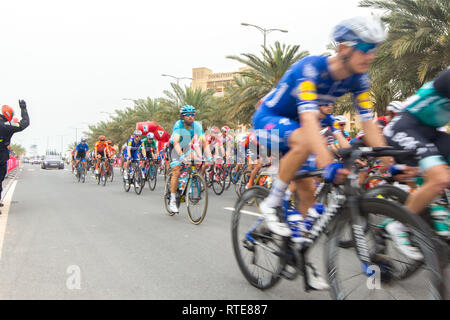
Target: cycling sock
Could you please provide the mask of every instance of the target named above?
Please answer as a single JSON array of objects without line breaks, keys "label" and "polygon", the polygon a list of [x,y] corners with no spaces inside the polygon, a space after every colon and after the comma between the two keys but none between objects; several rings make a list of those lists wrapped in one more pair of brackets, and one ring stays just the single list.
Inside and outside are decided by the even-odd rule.
[{"label": "cycling sock", "polygon": [[289,185],[289,183],[285,183],[278,178],[277,177],[273,183],[271,191],[269,195],[265,200],[267,206],[274,208],[280,205],[284,195]]},{"label": "cycling sock", "polygon": [[170,196],[171,203],[173,200],[173,202],[176,201],[176,194],[175,193],[171,193]]},{"label": "cycling sock", "polygon": [[289,190],[285,190],[287,191],[285,192],[283,200],[290,201],[292,196],[292,192],[288,189]]}]

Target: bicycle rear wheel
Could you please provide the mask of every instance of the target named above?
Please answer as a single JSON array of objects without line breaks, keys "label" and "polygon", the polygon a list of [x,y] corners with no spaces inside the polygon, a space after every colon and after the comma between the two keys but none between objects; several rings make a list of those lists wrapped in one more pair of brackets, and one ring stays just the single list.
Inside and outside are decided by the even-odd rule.
[{"label": "bicycle rear wheel", "polygon": [[187,194],[187,209],[188,217],[191,223],[197,225],[201,223],[205,218],[207,212],[208,202],[208,194],[206,186],[206,183],[201,175],[195,173],[189,181],[186,192]]},{"label": "bicycle rear wheel", "polygon": [[254,208],[248,206],[247,203],[253,202],[255,198],[259,202],[268,196],[269,190],[259,187],[254,187],[245,191],[235,204],[234,212],[232,216],[232,243],[234,252],[239,268],[249,283],[256,288],[263,290],[271,288],[281,279],[280,275],[284,269],[287,263],[288,239],[271,233],[264,222],[262,216],[259,212],[255,212]]},{"label": "bicycle rear wheel", "polygon": [[[365,240],[372,265],[368,267],[362,263],[356,253],[355,249],[343,249],[338,246],[342,232],[346,224],[351,224],[350,214],[343,212],[336,219],[325,245],[326,261],[328,268],[328,280],[331,287],[330,292],[333,299],[356,299],[360,300],[367,299],[441,299],[443,292],[443,279],[434,247],[431,231],[425,223],[418,217],[408,213],[403,207],[391,201],[380,199],[369,198],[360,200],[359,205],[361,215],[365,221],[366,227],[363,234],[359,234],[357,238]],[[408,229],[411,243],[422,253],[424,266],[412,277],[402,280],[404,273],[402,266],[408,265],[408,260],[404,257],[399,256],[391,239],[384,229],[383,224],[387,219],[394,219],[405,225]]]}]

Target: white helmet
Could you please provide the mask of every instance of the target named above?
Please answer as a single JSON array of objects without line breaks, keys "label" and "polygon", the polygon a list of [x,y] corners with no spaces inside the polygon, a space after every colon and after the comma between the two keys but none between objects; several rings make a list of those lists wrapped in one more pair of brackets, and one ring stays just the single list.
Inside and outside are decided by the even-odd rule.
[{"label": "white helmet", "polygon": [[147,138],[152,139],[154,139],[154,134],[152,132],[148,132],[150,133],[147,133]]},{"label": "white helmet", "polygon": [[342,115],[339,115],[335,117],[336,121],[339,123],[347,123],[347,119],[346,117]]},{"label": "white helmet", "polygon": [[334,29],[333,36],[334,41],[339,42],[361,42],[377,44],[380,43],[386,39],[386,31],[383,24],[379,18],[375,16],[371,16],[367,17],[356,17],[343,21],[337,25]]},{"label": "white helmet", "polygon": [[133,134],[135,136],[142,136],[142,131],[138,130],[135,130]]},{"label": "white helmet", "polygon": [[403,103],[400,101],[392,101],[387,107],[387,111],[388,111],[392,112],[396,114],[402,111],[403,107]]}]

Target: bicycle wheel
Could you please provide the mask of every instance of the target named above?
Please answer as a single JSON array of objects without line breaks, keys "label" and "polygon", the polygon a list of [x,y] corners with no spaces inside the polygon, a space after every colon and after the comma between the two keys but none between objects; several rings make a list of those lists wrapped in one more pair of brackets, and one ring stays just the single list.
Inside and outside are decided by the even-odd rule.
[{"label": "bicycle wheel", "polygon": [[100,172],[101,182],[103,186],[106,186],[107,178],[108,180],[106,169],[104,164],[102,163],[100,168]]},{"label": "bicycle wheel", "polygon": [[232,166],[229,166],[225,171],[226,176],[225,183],[225,190],[228,190],[230,188],[232,181]]},{"label": "bicycle wheel", "polygon": [[[127,178],[124,178],[122,174],[123,180],[123,186],[125,191],[128,192],[129,192],[130,188],[131,188],[130,173],[128,173]],[[125,169],[128,170],[128,169],[129,168]]]},{"label": "bicycle wheel", "polygon": [[379,186],[389,184],[389,180],[386,177],[378,175],[373,175],[368,177],[363,181],[362,186],[362,188],[365,190]]},{"label": "bicycle wheel", "polygon": [[149,169],[148,178],[148,182],[149,188],[152,192],[155,189],[157,180],[157,166],[154,164],[150,164]]},{"label": "bicycle wheel", "polygon": [[134,170],[134,187],[135,193],[139,195],[141,194],[145,183],[145,179],[144,179],[142,170],[140,166],[138,165],[137,165]]},{"label": "bicycle wheel", "polygon": [[188,217],[191,223],[197,225],[201,223],[204,219],[206,215],[207,211],[208,203],[208,194],[206,186],[206,183],[201,175],[195,174],[189,180],[186,193],[187,193],[187,209]]},{"label": "bicycle wheel", "polygon": [[280,275],[284,269],[287,263],[287,254],[283,254],[288,251],[288,239],[271,233],[264,222],[261,214],[253,210],[255,209],[246,204],[256,198],[260,202],[269,195],[268,190],[260,187],[254,187],[245,191],[235,204],[231,227],[233,249],[239,268],[248,282],[253,286],[259,289],[263,290],[271,288],[281,279]]},{"label": "bicycle wheel", "polygon": [[81,171],[81,179],[82,183],[85,183],[86,177],[86,169],[84,166]]},{"label": "bicycle wheel", "polygon": [[[328,280],[331,288],[330,292],[333,299],[356,299],[360,300],[367,299],[373,300],[378,299],[442,299],[443,280],[432,238],[432,231],[419,217],[408,213],[405,209],[396,203],[384,199],[366,198],[359,201],[360,212],[367,226],[363,234],[358,234],[358,239],[365,240],[372,266],[365,266],[359,259],[355,250],[342,249],[338,246],[342,230],[345,225],[351,223],[350,214],[343,212],[336,218],[329,234],[329,238],[325,245],[326,261],[328,269]],[[403,271],[398,267],[409,263],[404,259],[400,259],[394,245],[384,229],[383,224],[387,219],[394,219],[405,225],[408,229],[411,243],[422,253],[425,267],[420,269],[415,276],[400,281]]]},{"label": "bicycle wheel", "polygon": [[76,169],[76,173],[75,175],[78,182],[80,182],[81,178],[81,174],[79,166],[78,165]]},{"label": "bicycle wheel", "polygon": [[[165,187],[163,195],[164,204],[166,212],[169,216],[172,216],[176,213],[174,213],[169,210],[170,196],[170,187],[172,175],[172,173],[171,173],[167,175],[167,179],[165,185]],[[177,205],[178,205],[179,208],[179,202]]]},{"label": "bicycle wheel", "polygon": [[114,178],[114,168],[111,163],[109,166],[109,178],[111,183],[113,182]]},{"label": "bicycle wheel", "polygon": [[251,172],[250,170],[246,170],[246,171],[242,173],[239,181],[236,185],[236,192],[240,197],[242,194],[246,189],[245,189],[250,179]]},{"label": "bicycle wheel", "polygon": [[225,188],[225,183],[226,175],[223,169],[224,168],[216,167],[213,172],[212,179],[212,188],[213,190],[216,195],[220,195],[224,192]]}]

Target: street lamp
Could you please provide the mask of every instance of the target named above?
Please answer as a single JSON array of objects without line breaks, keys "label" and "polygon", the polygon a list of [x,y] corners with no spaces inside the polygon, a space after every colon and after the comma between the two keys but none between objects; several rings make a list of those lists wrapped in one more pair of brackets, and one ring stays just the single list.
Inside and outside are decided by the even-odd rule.
[{"label": "street lamp", "polygon": [[279,31],[285,33],[289,32],[287,30],[279,29],[266,29],[256,25],[245,23],[241,23],[241,25],[245,26],[249,26],[257,28],[260,32],[262,32],[264,36],[264,48],[266,45],[266,35],[271,32],[275,31]]},{"label": "street lamp", "polygon": [[186,79],[193,80],[192,78],[186,77],[178,77],[166,74],[161,74],[161,76],[170,77],[176,79],[177,83],[178,86],[179,84],[179,80]]}]

